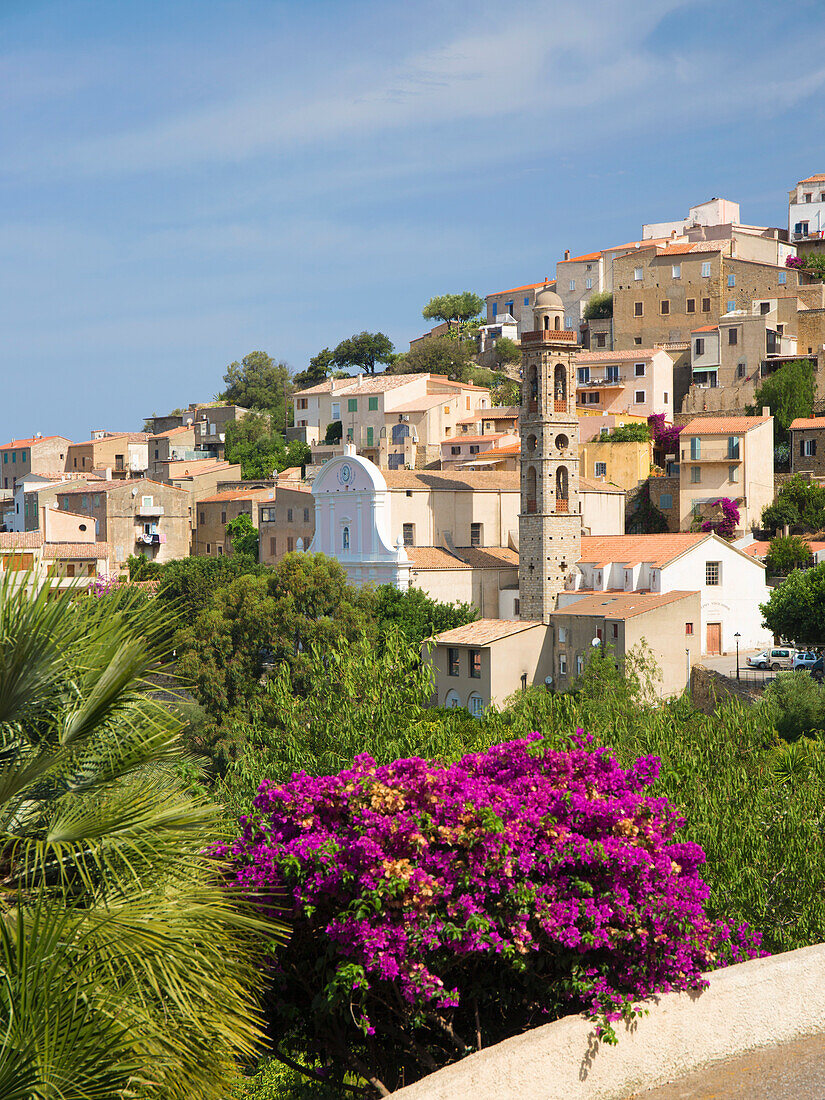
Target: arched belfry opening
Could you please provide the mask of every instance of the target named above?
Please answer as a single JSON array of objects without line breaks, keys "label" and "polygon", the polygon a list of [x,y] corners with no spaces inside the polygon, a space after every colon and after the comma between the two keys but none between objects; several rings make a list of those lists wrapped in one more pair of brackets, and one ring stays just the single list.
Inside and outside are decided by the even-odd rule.
[{"label": "arched belfry opening", "polygon": [[528,381],[528,399],[531,404],[538,402],[538,373],[536,367],[532,366],[529,372]]},{"label": "arched belfry opening", "polygon": [[561,364],[557,364],[554,370],[554,401],[566,402],[567,396],[567,372],[565,367]]},{"label": "arched belfry opening", "polygon": [[537,510],[537,477],[535,468],[532,466],[528,466],[525,477],[525,511],[529,513],[535,513]]},{"label": "arched belfry opening", "polygon": [[568,481],[568,469],[564,466],[558,466],[556,473],[556,512],[569,512]]},{"label": "arched belfry opening", "polygon": [[556,330],[560,330],[561,328],[561,318],[557,315],[555,318],[554,329]]},{"label": "arched belfry opening", "polygon": [[545,314],[543,317],[543,327],[545,331],[550,330],[550,320],[549,315]]}]

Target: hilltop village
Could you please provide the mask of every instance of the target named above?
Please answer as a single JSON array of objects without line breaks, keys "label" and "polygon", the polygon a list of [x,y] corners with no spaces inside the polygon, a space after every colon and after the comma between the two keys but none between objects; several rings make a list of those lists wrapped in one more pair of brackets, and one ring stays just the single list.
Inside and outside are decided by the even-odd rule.
[{"label": "hilltop village", "polygon": [[[192,556],[228,556],[244,535],[262,564],[274,565],[291,553],[321,553],[339,560],[352,584],[418,588],[439,601],[463,601],[477,609],[477,620],[441,634],[432,653],[438,702],[478,715],[529,683],[568,688],[581,674],[592,646],[611,645],[619,657],[644,640],[661,668],[660,693],[681,693],[699,659],[772,644],[758,607],[770,594],[765,571],[772,538],[789,530],[774,505],[792,478],[825,479],[825,321],[825,172],[800,181],[790,191],[780,227],[747,225],[736,202],[713,197],[674,222],[643,225],[638,239],[557,260],[554,277],[479,296],[467,292],[433,299],[424,313],[439,322],[399,355],[382,333],[357,335],[319,354],[298,376],[258,351],[230,368],[223,400],[199,403],[116,430],[94,429],[86,441],[38,434],[21,421],[19,437],[0,446],[0,569],[31,569],[50,586],[95,585],[139,578],[145,565]],[[788,419],[786,393],[794,393],[797,414]],[[809,542],[813,562],[821,551],[813,532]]]}]

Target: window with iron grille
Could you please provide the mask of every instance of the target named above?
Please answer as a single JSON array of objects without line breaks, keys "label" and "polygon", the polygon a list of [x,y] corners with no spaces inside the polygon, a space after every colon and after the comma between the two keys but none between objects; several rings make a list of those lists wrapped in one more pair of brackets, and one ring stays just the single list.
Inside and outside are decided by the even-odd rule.
[{"label": "window with iron grille", "polygon": [[472,523],[470,530],[471,537],[470,542],[471,546],[476,547],[480,547],[482,544],[482,523]]},{"label": "window with iron grille", "polygon": [[468,652],[469,674],[470,678],[481,678],[481,651],[478,649],[470,649]]},{"label": "window with iron grille", "polygon": [[708,561],[706,564],[706,575],[705,582],[707,586],[718,586],[720,583],[721,563],[717,561]]},{"label": "window with iron grille", "polygon": [[405,546],[414,546],[414,523],[403,523],[403,542]]}]

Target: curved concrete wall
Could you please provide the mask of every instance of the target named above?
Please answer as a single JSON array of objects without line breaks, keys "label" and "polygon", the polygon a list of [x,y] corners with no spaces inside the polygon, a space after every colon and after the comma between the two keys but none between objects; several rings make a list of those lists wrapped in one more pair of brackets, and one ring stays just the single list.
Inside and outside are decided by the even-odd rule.
[{"label": "curved concrete wall", "polygon": [[825,1031],[825,944],[779,955],[739,964],[706,975],[710,984],[703,992],[667,994],[646,1003],[650,1013],[627,1027],[617,1025],[618,1046],[612,1047],[597,1043],[592,1023],[581,1016],[571,1016],[543,1026],[475,1054],[393,1094],[403,1100],[621,1100],[737,1054]]}]

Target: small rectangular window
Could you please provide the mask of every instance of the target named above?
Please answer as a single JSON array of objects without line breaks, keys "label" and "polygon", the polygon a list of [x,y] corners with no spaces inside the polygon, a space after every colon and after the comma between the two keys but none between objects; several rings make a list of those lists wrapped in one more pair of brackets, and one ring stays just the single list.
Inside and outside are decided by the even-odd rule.
[{"label": "small rectangular window", "polygon": [[577,370],[577,383],[584,384],[590,381],[590,372],[589,367],[579,367]]},{"label": "small rectangular window", "polygon": [[603,477],[607,477],[607,466],[606,462],[595,462],[594,475],[596,478]]},{"label": "small rectangular window", "polygon": [[206,547],[206,551],[207,555],[211,555],[211,544],[207,541]]},{"label": "small rectangular window", "polygon": [[706,575],[705,582],[707,586],[718,586],[720,582],[721,563],[717,561],[708,561],[706,564]]},{"label": "small rectangular window", "polygon": [[566,654],[559,654],[559,676],[567,676],[567,658]]},{"label": "small rectangular window", "polygon": [[701,484],[701,467],[697,466],[691,466],[691,484]]},{"label": "small rectangular window", "polygon": [[686,301],[686,312],[689,314],[695,313],[696,309],[696,302],[695,298],[688,298]]},{"label": "small rectangular window", "polygon": [[461,455],[461,446],[451,446],[450,451],[452,455]]},{"label": "small rectangular window", "polygon": [[597,347],[604,348],[606,345],[606,334],[601,333],[596,335],[596,341]]},{"label": "small rectangular window", "polygon": [[670,301],[665,299],[660,302],[661,312],[662,315],[669,315],[670,311]]},{"label": "small rectangular window", "polygon": [[448,647],[448,675],[452,677],[457,677],[460,675],[459,660],[460,662],[459,649],[452,647]]},{"label": "small rectangular window", "polygon": [[661,494],[659,498],[659,508],[662,510],[670,510],[673,506],[673,498],[672,494]]},{"label": "small rectangular window", "polygon": [[221,522],[222,524],[226,524],[227,520],[227,514],[225,510],[221,512]]},{"label": "small rectangular window", "polygon": [[746,374],[746,364],[739,364],[737,367],[737,378],[744,378]]},{"label": "small rectangular window", "polygon": [[644,377],[646,372],[646,368],[645,363],[636,363],[634,367],[634,371],[635,377]]},{"label": "small rectangular window", "polygon": [[639,301],[634,302],[634,316],[639,317],[643,316],[643,302]]},{"label": "small rectangular window", "polygon": [[645,401],[645,391],[640,391],[636,390],[635,393],[635,403],[639,404],[643,404]]},{"label": "small rectangular window", "polygon": [[690,446],[691,455],[690,456],[692,460],[697,460],[701,458],[701,439],[697,436],[691,437]]},{"label": "small rectangular window", "polygon": [[701,276],[704,278],[709,278],[711,275],[711,262],[703,262],[701,266]]},{"label": "small rectangular window", "polygon": [[567,639],[567,628],[563,627],[559,627],[558,634],[558,641],[562,644],[566,643]]},{"label": "small rectangular window", "polygon": [[740,436],[729,436],[727,443],[727,457],[730,459],[740,459]]},{"label": "small rectangular window", "polygon": [[726,313],[730,313],[735,311],[736,305],[735,300],[726,300]]},{"label": "small rectangular window", "polygon": [[580,654],[576,656],[576,675],[581,676],[583,672],[584,666],[584,657]]},{"label": "small rectangular window", "polygon": [[587,289],[592,289],[592,287],[593,283],[592,278],[586,278],[585,282],[586,288]]},{"label": "small rectangular window", "polygon": [[520,613],[520,599],[515,597],[514,602],[514,612],[517,617]]},{"label": "small rectangular window", "polygon": [[783,271],[778,273],[778,285],[786,285],[787,281],[787,273]]},{"label": "small rectangular window", "polygon": [[735,274],[728,274],[727,279],[727,286],[730,288],[735,287],[736,281]]},{"label": "small rectangular window", "polygon": [[809,439],[803,441],[801,449],[801,455],[804,457],[812,457],[816,455],[816,439]]},{"label": "small rectangular window", "polygon": [[310,520],[310,509],[306,507],[303,511],[303,518],[305,523],[308,523]]},{"label": "small rectangular window", "polygon": [[612,623],[612,635],[613,639],[617,639],[619,632],[618,627],[618,623]]},{"label": "small rectangular window", "polygon": [[693,635],[694,631],[692,622],[686,622],[685,625],[685,635],[688,636]]},{"label": "small rectangular window", "polygon": [[479,523],[471,523],[471,534],[470,543],[472,547],[480,547],[482,544],[482,525]]},{"label": "small rectangular window", "polygon": [[642,281],[643,277],[643,267],[635,267],[634,270],[634,281]]},{"label": "small rectangular window", "polygon": [[576,281],[574,280],[569,280],[569,290],[571,291],[575,291],[576,287]]},{"label": "small rectangular window", "polygon": [[730,465],[729,468],[729,481],[732,483],[738,483],[739,479],[739,469],[740,469],[738,465]]},{"label": "small rectangular window", "polygon": [[287,512],[287,522],[291,523],[292,521],[293,523],[293,509],[288,507]]},{"label": "small rectangular window", "polygon": [[672,267],[672,278],[677,279],[681,278],[681,264],[673,264]]},{"label": "small rectangular window", "polygon": [[704,354],[704,338],[696,338],[695,343],[695,347],[694,352],[696,356],[700,356]]},{"label": "small rectangular window", "polygon": [[760,315],[767,315],[770,311],[770,302],[760,302]]},{"label": "small rectangular window", "polygon": [[481,679],[481,651],[478,649],[470,649],[468,652],[469,674],[470,678]]},{"label": "small rectangular window", "polygon": [[276,554],[276,538],[272,536],[270,538],[270,555],[274,557]]},{"label": "small rectangular window", "polygon": [[523,300],[523,305],[526,307],[530,306],[529,305],[529,299],[530,298],[526,297]]},{"label": "small rectangular window", "polygon": [[403,542],[405,546],[414,546],[414,523],[403,523]]},{"label": "small rectangular window", "polygon": [[708,296],[702,299],[702,313],[709,313],[711,310],[711,300]]}]

